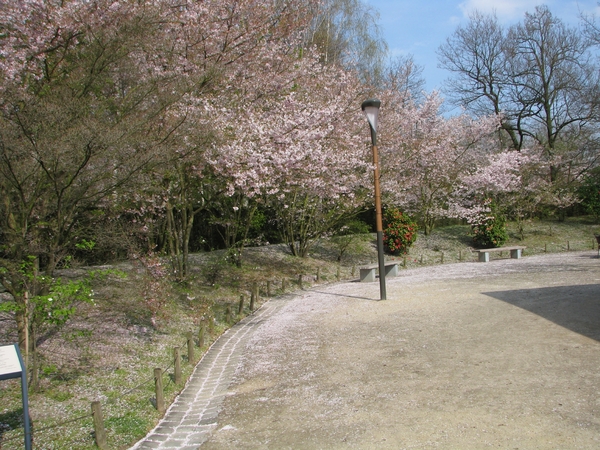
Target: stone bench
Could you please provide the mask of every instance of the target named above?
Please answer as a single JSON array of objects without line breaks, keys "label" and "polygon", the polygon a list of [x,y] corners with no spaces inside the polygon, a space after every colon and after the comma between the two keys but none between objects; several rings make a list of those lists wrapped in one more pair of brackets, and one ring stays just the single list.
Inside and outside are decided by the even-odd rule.
[{"label": "stone bench", "polygon": [[[376,277],[376,272],[379,267],[378,263],[364,266],[360,266],[360,282],[371,282],[375,281]],[[399,272],[398,267],[398,262],[385,262],[385,276],[397,276]]]},{"label": "stone bench", "polygon": [[489,262],[489,255],[493,252],[497,252],[510,251],[510,258],[517,259],[521,258],[522,250],[527,247],[521,246],[511,246],[509,247],[502,247],[496,248],[480,249],[472,250],[473,252],[478,253],[478,258],[479,262]]}]

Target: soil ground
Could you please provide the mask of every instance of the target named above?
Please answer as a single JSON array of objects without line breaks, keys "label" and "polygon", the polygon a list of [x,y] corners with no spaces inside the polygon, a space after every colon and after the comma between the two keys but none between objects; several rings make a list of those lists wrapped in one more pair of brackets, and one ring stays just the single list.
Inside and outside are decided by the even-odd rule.
[{"label": "soil ground", "polygon": [[473,449],[492,448],[515,449],[600,449],[600,260],[594,251],[494,260],[488,263],[460,263],[400,271],[400,276],[387,279],[387,301],[379,301],[379,283],[353,282],[316,286],[289,299],[270,300],[286,302],[281,311],[258,328],[249,343],[219,415],[217,427],[202,449],[347,449]]}]

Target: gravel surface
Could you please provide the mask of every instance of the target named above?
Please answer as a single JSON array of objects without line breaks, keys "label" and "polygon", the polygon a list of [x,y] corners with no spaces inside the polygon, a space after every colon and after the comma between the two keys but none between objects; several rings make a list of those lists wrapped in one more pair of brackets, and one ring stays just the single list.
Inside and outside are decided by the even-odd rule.
[{"label": "gravel surface", "polygon": [[459,263],[400,271],[400,276],[387,279],[387,301],[379,301],[379,283],[354,282],[316,286],[290,299],[271,300],[286,302],[280,312],[264,322],[251,338],[219,414],[217,427],[202,449],[327,449],[348,448],[371,449],[478,449],[485,448],[522,449],[600,449],[600,262],[595,251],[495,260],[488,263]]}]

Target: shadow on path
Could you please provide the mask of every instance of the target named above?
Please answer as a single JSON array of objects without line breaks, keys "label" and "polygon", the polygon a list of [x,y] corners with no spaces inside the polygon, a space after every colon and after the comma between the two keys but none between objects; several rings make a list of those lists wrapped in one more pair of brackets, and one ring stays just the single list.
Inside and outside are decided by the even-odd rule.
[{"label": "shadow on path", "polygon": [[341,294],[333,292],[320,291],[315,289],[310,289],[307,291],[320,294],[327,295],[336,296],[346,298],[352,298],[361,300],[374,301],[380,301],[380,299],[378,298],[372,298],[360,296],[351,295],[345,294]]},{"label": "shadow on path", "polygon": [[600,284],[591,284],[587,285],[579,285],[548,287],[529,289],[524,289],[490,292],[483,292],[483,294],[508,303],[540,316],[570,330],[593,339],[600,341]]}]

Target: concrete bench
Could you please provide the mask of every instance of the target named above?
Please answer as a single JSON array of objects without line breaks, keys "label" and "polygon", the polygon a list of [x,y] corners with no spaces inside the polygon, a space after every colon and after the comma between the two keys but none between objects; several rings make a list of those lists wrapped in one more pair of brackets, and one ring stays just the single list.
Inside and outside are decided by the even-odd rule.
[{"label": "concrete bench", "polygon": [[522,250],[527,247],[521,246],[512,246],[510,247],[503,247],[495,248],[481,249],[473,250],[473,252],[478,253],[478,258],[479,262],[489,262],[489,255],[493,252],[497,252],[510,251],[511,258],[518,259],[521,257]]},{"label": "concrete bench", "polygon": [[[376,277],[376,272],[379,267],[378,263],[360,267],[360,282],[371,282],[375,281]],[[391,262],[387,261],[389,262],[385,262],[385,276],[397,276],[399,272],[398,267],[398,262]]]}]

